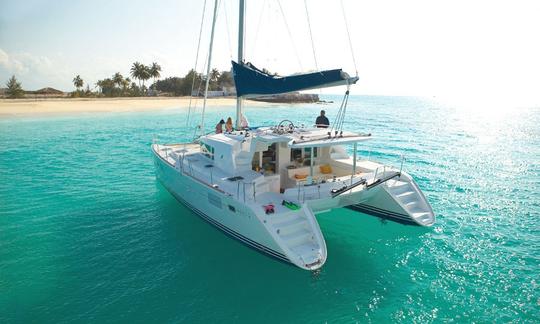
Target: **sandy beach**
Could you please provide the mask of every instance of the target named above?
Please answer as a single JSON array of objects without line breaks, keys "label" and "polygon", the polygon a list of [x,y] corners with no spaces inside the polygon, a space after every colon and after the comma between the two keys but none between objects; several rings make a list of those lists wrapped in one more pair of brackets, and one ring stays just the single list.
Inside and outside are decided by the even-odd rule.
[{"label": "sandy beach", "polygon": [[[15,117],[19,116],[23,117],[28,116],[36,117],[54,114],[89,113],[98,112],[127,112],[187,108],[191,97],[158,98],[154,97],[139,98],[91,98],[69,99],[40,99],[36,100],[24,99],[0,99],[0,118]],[[236,98],[209,98],[207,102],[207,107],[226,106],[232,106],[236,105]],[[202,98],[192,99],[192,105],[202,106]],[[262,103],[252,101],[250,105],[259,105]]]}]

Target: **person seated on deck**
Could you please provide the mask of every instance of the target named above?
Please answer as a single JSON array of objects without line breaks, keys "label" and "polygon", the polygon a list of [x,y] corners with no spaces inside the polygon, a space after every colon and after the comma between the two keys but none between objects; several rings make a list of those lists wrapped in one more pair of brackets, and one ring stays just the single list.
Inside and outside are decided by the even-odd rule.
[{"label": "person seated on deck", "polygon": [[232,132],[233,130],[233,125],[232,118],[230,117],[228,117],[225,127],[226,127],[226,132]]},{"label": "person seated on deck", "polygon": [[329,126],[329,121],[327,117],[325,115],[325,110],[321,110],[320,114],[321,115],[316,118],[316,122],[315,123],[317,128],[328,128]]},{"label": "person seated on deck", "polygon": [[215,128],[216,134],[220,134],[223,133],[223,124],[225,124],[225,122],[222,118],[218,123]]},{"label": "person seated on deck", "polygon": [[241,129],[245,129],[244,130],[249,128],[249,123],[246,117],[242,114],[241,115]]}]

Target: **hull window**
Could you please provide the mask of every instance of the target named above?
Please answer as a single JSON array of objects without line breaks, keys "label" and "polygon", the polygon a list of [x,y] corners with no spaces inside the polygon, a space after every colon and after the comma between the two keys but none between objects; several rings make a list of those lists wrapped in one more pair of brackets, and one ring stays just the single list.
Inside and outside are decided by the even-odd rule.
[{"label": "hull window", "polygon": [[208,193],[208,199],[209,203],[221,209],[222,207],[222,205],[221,198],[211,193]]}]

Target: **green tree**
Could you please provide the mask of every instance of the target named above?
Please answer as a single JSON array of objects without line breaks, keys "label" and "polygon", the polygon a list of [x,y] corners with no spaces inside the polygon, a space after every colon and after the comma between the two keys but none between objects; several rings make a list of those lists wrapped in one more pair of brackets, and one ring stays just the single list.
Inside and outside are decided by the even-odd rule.
[{"label": "green tree", "polygon": [[101,93],[105,96],[110,97],[114,96],[116,92],[115,82],[111,79],[107,78],[102,80],[98,80],[96,84],[100,89]]},{"label": "green tree", "polygon": [[151,78],[151,69],[149,66],[143,65],[142,64],[141,78],[143,82],[142,86],[143,90],[146,88],[145,85],[145,81],[146,81]]},{"label": "green tree", "polygon": [[191,95],[192,85],[194,85],[193,90],[196,91],[201,90],[205,90],[200,88],[202,88],[202,83],[204,80],[201,74],[197,73],[195,70],[191,69],[185,76],[183,79],[182,86],[179,92],[179,95]]},{"label": "green tree", "polygon": [[152,77],[154,80],[154,84],[156,83],[157,79],[159,79],[161,75],[160,74],[161,70],[161,66],[155,62],[153,62],[149,69],[150,77]]},{"label": "green tree", "polygon": [[114,83],[120,87],[123,83],[124,78],[123,77],[119,72],[117,72],[113,75],[112,79]]},{"label": "green tree", "polygon": [[115,86],[113,92],[114,92],[114,96],[120,96],[124,95],[125,89],[125,80],[123,76],[118,72],[117,72],[112,76],[112,80]]},{"label": "green tree", "polygon": [[229,71],[222,71],[219,77],[217,82],[220,88],[222,89],[225,87],[234,87],[234,81],[232,75],[233,74]]},{"label": "green tree", "polygon": [[210,89],[214,90],[218,90],[218,81],[221,74],[218,70],[214,68],[214,69],[211,70],[210,75]]},{"label": "green tree", "polygon": [[162,80],[158,80],[154,85],[154,88],[159,91],[168,93],[173,94],[178,96],[184,94],[182,93],[184,79],[177,77],[171,77]]},{"label": "green tree", "polygon": [[131,96],[139,96],[141,95],[141,91],[140,89],[135,82],[132,82],[129,89],[129,92]]},{"label": "green tree", "polygon": [[138,80],[139,86],[140,88],[141,86],[141,81],[142,81],[145,68],[146,67],[142,64],[138,62],[134,62],[130,70],[130,74],[134,79]]},{"label": "green tree", "polygon": [[24,95],[24,90],[23,90],[20,82],[18,82],[14,75],[13,75],[6,84],[7,88],[7,91],[6,91],[8,98],[22,98]]},{"label": "green tree", "polygon": [[83,79],[79,76],[81,75],[77,75],[73,80],[73,83],[77,90],[78,92],[79,90],[79,89],[83,87],[84,83]]},{"label": "green tree", "polygon": [[121,89],[122,87],[122,95],[129,95],[129,87],[131,83],[131,82],[130,78],[126,78],[122,80]]}]

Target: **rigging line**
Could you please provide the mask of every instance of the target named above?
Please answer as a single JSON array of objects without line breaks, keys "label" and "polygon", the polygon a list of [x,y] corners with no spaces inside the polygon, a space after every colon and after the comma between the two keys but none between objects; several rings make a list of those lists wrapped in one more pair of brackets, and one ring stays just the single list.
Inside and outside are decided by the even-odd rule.
[{"label": "rigging line", "polygon": [[195,74],[192,81],[190,97],[189,103],[188,114],[186,121],[186,128],[189,127],[190,118],[191,116],[192,98],[195,82],[197,71],[197,67],[201,41],[204,19],[206,8],[206,0],[204,0],[203,9],[201,20],[199,35],[197,49],[196,53],[195,64],[193,69]]},{"label": "rigging line", "polygon": [[341,133],[343,130],[343,129],[346,113],[347,108],[348,104],[349,96],[349,85],[347,88],[346,94],[346,98],[343,111],[343,116],[341,124],[340,131]]},{"label": "rigging line", "polygon": [[339,109],[338,114],[336,117],[336,120],[329,133],[329,136],[332,137],[332,133],[334,133],[333,137],[337,137],[338,133],[342,134],[343,126],[345,118],[347,105],[348,105],[349,91],[349,86],[348,84],[347,89],[347,90],[343,98]]},{"label": "rigging line", "polygon": [[258,36],[262,19],[266,4],[266,0],[264,0],[261,8],[255,34],[253,45],[253,52],[255,52],[257,40],[258,40]]},{"label": "rigging line", "polygon": [[339,109],[337,114],[335,123],[333,124],[331,129],[330,132],[330,137],[334,130],[335,129],[336,129],[336,133],[339,126],[340,121],[342,118],[342,113],[344,101],[345,98],[343,98]]},{"label": "rigging line", "polygon": [[349,96],[350,92],[350,84],[347,84],[347,89],[343,98],[342,101],[340,108],[338,112],[338,116],[336,118],[335,127],[333,125],[329,136],[335,128],[335,133],[334,135],[337,136],[339,130],[341,136],[343,129],[344,119],[345,121],[346,110],[348,103]]},{"label": "rigging line", "polygon": [[283,10],[281,4],[280,0],[277,0],[278,5],[286,27],[288,34],[292,44],[293,49],[299,65],[302,72],[304,71],[297,49],[293,40],[292,34],[291,32],[288,24]]},{"label": "rigging line", "polygon": [[205,119],[205,112],[208,94],[210,76],[211,62],[213,47],[214,38],[215,32],[215,28],[216,22],[218,18],[218,9],[220,4],[220,0],[215,0],[215,5],[214,5],[212,25],[210,40],[209,48],[208,59],[206,70],[206,77],[204,98],[202,110],[201,125],[201,136],[205,135],[205,127],[204,123]]},{"label": "rigging line", "polygon": [[304,2],[306,14],[309,30],[312,48],[313,55],[316,69],[319,71],[315,49],[312,31],[310,22],[310,18],[307,5],[307,0],[304,0]]},{"label": "rigging line", "polygon": [[343,127],[346,114],[346,110],[348,102],[349,95],[349,91],[347,89],[347,91],[344,98],[344,103],[343,107],[342,118],[340,122],[339,129],[340,135],[341,135],[343,131]]},{"label": "rigging line", "polygon": [[223,5],[224,7],[223,9],[225,13],[226,28],[228,44],[230,57],[232,61],[233,56],[231,42],[229,25],[228,16],[227,12],[226,1],[223,1]]},{"label": "rigging line", "polygon": [[341,0],[341,7],[344,21],[348,38],[349,45],[353,62],[355,68],[356,76],[358,76],[358,71],[355,58],[353,47],[349,30],[348,23],[345,10],[344,7],[343,0]]},{"label": "rigging line", "polygon": [[[203,75],[202,72],[199,76],[199,73],[196,71],[194,71],[193,82],[193,84],[198,77],[199,79],[199,84],[197,88],[195,99],[195,107],[196,109],[199,100],[203,82],[204,82],[204,78],[201,76]],[[207,64],[208,56],[205,56],[205,61],[202,68],[203,72],[205,69]],[[193,93],[193,89],[191,94],[192,95]]]},{"label": "rigging line", "polygon": [[[193,80],[193,85],[198,78],[200,80],[199,81],[194,101],[195,101],[194,106],[194,110],[193,114],[195,113],[195,109],[197,106],[199,101],[202,88],[204,80],[203,76],[204,74],[203,73],[206,68],[208,59],[208,55],[205,55],[205,59],[204,63],[202,67],[202,71],[200,74],[196,71],[194,71]],[[195,127],[195,132],[200,126],[200,124]],[[193,90],[194,88],[192,86],[192,91],[190,95],[191,97],[193,94]]]}]

